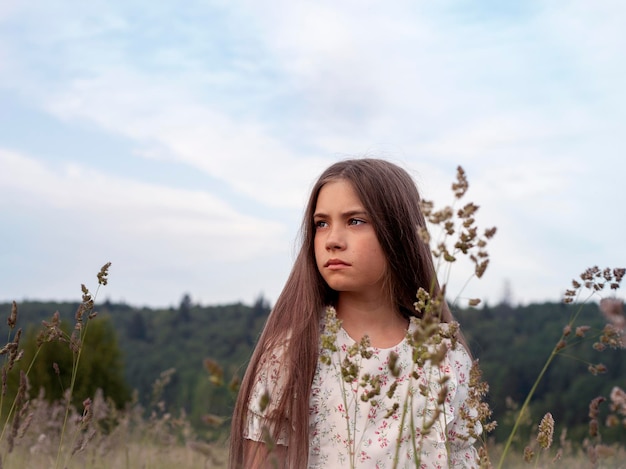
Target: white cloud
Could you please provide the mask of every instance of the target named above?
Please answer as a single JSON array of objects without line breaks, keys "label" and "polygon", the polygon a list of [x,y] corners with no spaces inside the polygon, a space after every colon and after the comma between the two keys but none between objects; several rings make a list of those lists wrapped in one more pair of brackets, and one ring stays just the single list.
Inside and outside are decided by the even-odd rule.
[{"label": "white cloud", "polygon": [[[14,17],[24,24],[16,38],[3,35],[0,56],[9,59],[0,83],[71,127],[87,125],[131,141],[136,155],[179,162],[220,181],[239,197],[238,203],[254,202],[260,213],[244,216],[213,194],[145,184],[120,175],[96,173],[78,162],[66,167],[43,165],[38,154],[27,158],[4,152],[1,157],[26,180],[0,178],[8,197],[36,211],[43,200],[66,222],[85,205],[91,211],[89,236],[104,230],[122,247],[128,238],[142,239],[151,253],[169,252],[181,273],[210,259],[240,260],[270,248],[269,262],[286,270],[287,256],[272,259],[271,252],[285,252],[294,233],[287,233],[266,214],[301,209],[314,177],[334,159],[363,153],[388,157],[413,171],[428,198],[447,202],[449,184],[457,164],[465,166],[482,219],[501,228],[494,249],[493,279],[478,288],[493,296],[505,277],[523,286],[525,295],[544,298],[554,285],[546,280],[562,270],[582,270],[573,265],[596,257],[619,261],[620,234],[624,227],[614,208],[626,204],[621,189],[623,134],[621,130],[626,105],[623,84],[626,67],[620,59],[626,40],[619,21],[625,8],[617,1],[583,2],[531,3],[523,15],[490,16],[490,11],[465,11],[454,3],[292,2],[197,3],[178,11],[170,4],[149,5],[103,2],[96,8],[61,2],[58,17],[52,7],[20,10]],[[267,262],[244,267],[262,278]],[[124,253],[143,262],[147,256]],[[598,222],[606,231],[598,235]]]},{"label": "white cloud", "polygon": [[0,162],[4,170],[0,179],[0,193],[5,202],[3,210],[16,213],[21,210],[38,211],[56,211],[62,222],[77,220],[86,223],[81,228],[91,236],[99,234],[105,238],[110,236],[122,239],[134,250],[143,242],[170,242],[179,251],[192,257],[192,253],[201,252],[205,259],[245,259],[258,254],[270,244],[270,240],[284,235],[284,228],[278,223],[239,214],[226,203],[206,192],[182,190],[142,183],[115,176],[99,173],[74,163],[69,164],[62,168],[51,168],[31,158],[5,151],[0,151]]},{"label": "white cloud", "polygon": [[47,106],[50,112],[66,119],[87,119],[112,132],[130,137],[136,141],[139,147],[157,147],[156,152],[164,157],[183,162],[231,184],[236,191],[272,206],[285,207],[301,207],[303,199],[303,189],[328,161],[318,158],[297,156],[294,150],[286,146],[260,122],[240,120],[236,122],[229,116],[218,110],[198,103],[175,83],[157,83],[146,75],[120,70],[90,79],[73,82],[65,92],[49,98]]},{"label": "white cloud", "polygon": [[100,173],[75,163],[52,166],[14,152],[0,150],[0,212],[4,221],[3,244],[12,248],[3,252],[3,268],[0,272],[0,299],[42,298],[73,299],[81,282],[88,283],[103,262],[112,261],[114,274],[107,295],[137,304],[164,305],[176,300],[185,292],[190,292],[196,300],[208,302],[241,300],[250,301],[260,292],[277,295],[275,285],[285,278],[294,233],[287,233],[284,224],[263,218],[239,214],[226,203],[205,192],[183,190],[136,182],[119,176]]}]

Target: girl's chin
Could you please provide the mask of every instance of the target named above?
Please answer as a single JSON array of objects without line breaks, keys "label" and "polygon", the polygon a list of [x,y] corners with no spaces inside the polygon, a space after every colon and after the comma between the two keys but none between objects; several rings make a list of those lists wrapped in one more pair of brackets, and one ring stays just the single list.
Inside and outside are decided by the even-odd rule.
[{"label": "girl's chin", "polygon": [[352,290],[349,287],[345,285],[339,284],[335,282],[336,283],[328,283],[328,286],[333,290],[338,293],[342,293],[347,292]]}]

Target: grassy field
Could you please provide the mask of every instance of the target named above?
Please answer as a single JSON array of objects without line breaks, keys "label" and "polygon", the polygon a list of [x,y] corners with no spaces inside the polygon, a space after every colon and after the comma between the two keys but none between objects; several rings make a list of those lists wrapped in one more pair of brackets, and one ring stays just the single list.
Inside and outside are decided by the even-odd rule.
[{"label": "grassy field", "polygon": [[[210,454],[207,453],[208,446],[199,451],[194,449],[190,446],[177,445],[169,446],[158,446],[147,444],[129,444],[122,447],[109,449],[106,453],[96,450],[88,450],[72,458],[65,467],[69,469],[169,469],[173,468],[186,469],[226,468],[227,452],[223,447],[213,446],[210,450]],[[54,468],[56,463],[56,454],[49,454],[33,451],[28,448],[19,448],[4,458],[2,469],[47,468]]]},{"label": "grassy field", "polygon": [[[228,458],[226,438],[209,443],[192,427],[185,413],[168,412],[158,401],[154,409],[145,409],[137,404],[120,411],[98,393],[81,414],[71,407],[65,426],[61,425],[67,407],[60,402],[50,403],[41,395],[29,401],[18,426],[5,425],[0,436],[0,469],[46,468],[65,469],[193,469],[226,468]],[[548,450],[540,449],[536,441],[528,442],[537,454],[531,463],[526,463],[520,451],[512,451],[501,467],[509,469],[533,467],[537,468],[558,467],[570,469],[604,468],[609,469],[626,469],[626,445],[603,446],[596,443],[597,461],[593,465],[584,443],[579,443],[562,437],[556,439]],[[485,445],[495,468],[505,445],[489,442]]]},{"label": "grassy field", "polygon": [[[67,469],[168,469],[172,468],[183,469],[227,469],[227,451],[224,444],[176,444],[168,446],[159,446],[148,443],[131,443],[109,448],[96,448],[87,450],[74,456],[67,464]],[[612,448],[595,466],[591,464],[586,454],[570,454],[555,460],[556,450],[548,454],[544,454],[535,462],[525,463],[521,454],[511,454],[503,466],[508,469],[537,468],[546,468],[550,467],[572,469],[588,469],[592,467],[608,469],[626,469],[626,450]],[[5,455],[2,469],[22,469],[26,467],[47,468],[55,467],[56,453],[45,453],[33,448],[19,447],[9,455]],[[498,447],[493,450],[494,460],[498,457]]]},{"label": "grassy field", "polygon": [[[177,415],[158,409],[147,411],[138,405],[132,406],[123,411],[117,410],[100,395],[96,395],[88,410],[81,414],[72,408],[63,431],[61,423],[65,408],[61,403],[50,404],[41,396],[31,400],[20,426],[16,430],[6,425],[0,441],[1,469],[46,468],[73,469],[193,469],[226,468],[228,458],[226,438],[208,443],[193,429],[184,413]],[[519,451],[512,451],[502,467],[509,469],[533,467],[537,468],[558,467],[570,469],[604,468],[609,469],[626,469],[626,446],[608,446],[596,445],[598,458],[596,464],[592,464],[584,446],[561,437],[547,450],[540,449],[536,442],[529,442],[537,454],[531,463],[526,463]],[[489,442],[486,446],[489,451],[491,461],[495,468],[504,445]]]}]

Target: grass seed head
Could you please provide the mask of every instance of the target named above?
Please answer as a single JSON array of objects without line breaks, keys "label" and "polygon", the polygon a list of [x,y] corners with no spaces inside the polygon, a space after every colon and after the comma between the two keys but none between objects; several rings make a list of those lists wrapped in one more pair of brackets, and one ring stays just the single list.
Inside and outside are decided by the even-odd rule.
[{"label": "grass seed head", "polygon": [[422,199],[419,202],[420,208],[425,218],[429,218],[433,210],[434,206],[434,205],[433,201]]},{"label": "grass seed head", "polygon": [[386,394],[389,399],[392,399],[394,394],[396,390],[398,385],[398,381],[394,381],[391,385]]},{"label": "grass seed head", "polygon": [[108,282],[108,271],[111,265],[111,262],[107,262],[106,264],[102,266],[99,273],[97,275],[98,283],[101,285],[106,286]]},{"label": "grass seed head", "polygon": [[428,229],[425,227],[419,227],[418,230],[418,234],[421,240],[426,244],[430,244],[431,237],[430,236]]},{"label": "grass seed head", "polygon": [[552,414],[548,412],[544,416],[541,421],[539,425],[539,430],[537,438],[537,441],[543,449],[549,449],[553,441],[554,425],[554,420]]},{"label": "grass seed head", "polygon": [[70,337],[70,342],[69,346],[73,353],[77,354],[80,350],[81,349],[82,341],[80,337],[80,334],[76,328],[72,333]]},{"label": "grass seed head", "polygon": [[224,381],[224,374],[222,366],[216,361],[210,358],[206,358],[203,363],[205,368],[209,375],[209,381],[213,384],[217,386],[223,385]]},{"label": "grass seed head", "polygon": [[589,433],[590,437],[594,438],[599,435],[599,422],[598,424],[599,408],[600,404],[607,400],[602,396],[598,396],[591,401],[589,405]]},{"label": "grass seed head", "polygon": [[588,368],[589,371],[592,375],[597,376],[597,375],[606,373],[607,369],[605,365],[601,364],[593,365],[595,364],[590,364]]},{"label": "grass seed head", "polygon": [[612,390],[610,395],[611,405],[611,410],[617,412],[626,417],[626,392],[622,389],[616,386]]},{"label": "grass seed head", "polygon": [[626,317],[624,314],[624,305],[623,300],[615,298],[604,298],[600,301],[599,306],[600,310],[607,321],[617,329],[623,332],[626,328]]},{"label": "grass seed head", "polygon": [[615,386],[611,391],[609,408],[611,413],[607,417],[607,421],[606,423],[607,427],[616,427],[621,424],[626,429],[626,392],[619,387]]},{"label": "grass seed head", "polygon": [[21,358],[19,347],[20,338],[21,338],[22,329],[20,327],[16,333],[14,339],[12,343],[7,344],[8,348],[8,354],[9,354],[6,365],[8,371],[11,371],[16,362]]},{"label": "grass seed head", "polygon": [[17,320],[17,304],[14,300],[12,303],[11,313],[7,319],[7,323],[11,330],[15,327]]},{"label": "grass seed head", "polygon": [[626,344],[623,336],[624,330],[616,328],[613,324],[606,324],[603,329],[601,334],[599,338],[599,342],[613,349],[625,348]]},{"label": "grass seed head", "polygon": [[92,402],[91,398],[87,397],[83,402],[83,415],[81,421],[83,428],[85,428],[91,420],[93,416]]},{"label": "grass seed head", "polygon": [[578,326],[575,331],[575,333],[576,337],[583,338],[584,338],[586,333],[590,330],[590,326],[586,325],[581,325],[583,326]]},{"label": "grass seed head", "polygon": [[23,406],[27,405],[28,379],[24,371],[20,369],[20,376],[18,390],[14,401],[16,412],[14,413],[11,428],[8,434],[7,439],[8,452],[11,453],[14,447],[15,439],[18,435],[19,428],[20,428],[23,415]]},{"label": "grass seed head", "polygon": [[397,412],[399,408],[399,404],[398,402],[394,402],[394,403],[390,409],[389,408],[387,412],[384,417],[386,419],[387,419],[391,417]]},{"label": "grass seed head", "polygon": [[235,375],[234,374],[229,384],[229,390],[233,393],[237,393],[239,390],[241,383],[239,376]]},{"label": "grass seed head", "polygon": [[399,367],[398,360],[399,356],[396,352],[392,351],[389,355],[389,359],[388,366],[391,373],[394,378],[398,378],[400,374],[401,370],[400,365]]},{"label": "grass seed head", "polygon": [[452,189],[456,198],[459,199],[463,197],[468,189],[469,185],[464,169],[460,166],[457,166],[456,181],[452,185]]},{"label": "grass seed head", "polygon": [[445,208],[430,213],[428,217],[428,221],[434,225],[438,225],[443,224],[450,220],[454,217],[454,210],[449,206],[443,207]]},{"label": "grass seed head", "polygon": [[527,463],[531,463],[535,455],[535,454],[531,447],[527,445],[524,449],[523,456],[525,462]]},{"label": "grass seed head", "polygon": [[457,214],[460,219],[467,220],[473,220],[472,216],[478,211],[479,207],[479,206],[475,205],[474,203],[470,202],[463,207],[457,211]]}]

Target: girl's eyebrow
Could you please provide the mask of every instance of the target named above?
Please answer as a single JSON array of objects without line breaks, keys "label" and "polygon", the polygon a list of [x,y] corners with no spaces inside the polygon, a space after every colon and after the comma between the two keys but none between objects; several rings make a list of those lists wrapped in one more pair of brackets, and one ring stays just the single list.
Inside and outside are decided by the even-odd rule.
[{"label": "girl's eyebrow", "polygon": [[[346,218],[357,216],[366,216],[368,215],[366,211],[361,209],[357,209],[355,210],[351,210],[341,213],[341,217]],[[328,214],[321,212],[318,212],[314,213],[313,218],[323,218],[328,217]]]}]

